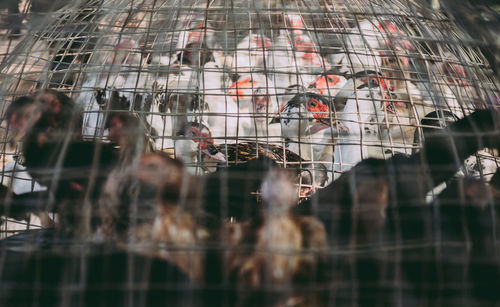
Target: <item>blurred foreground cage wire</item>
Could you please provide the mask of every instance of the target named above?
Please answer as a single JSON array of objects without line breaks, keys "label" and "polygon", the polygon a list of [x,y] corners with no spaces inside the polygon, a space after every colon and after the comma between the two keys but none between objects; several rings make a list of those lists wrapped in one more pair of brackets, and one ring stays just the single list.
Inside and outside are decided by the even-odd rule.
[{"label": "blurred foreground cage wire", "polygon": [[[500,90],[494,71],[478,45],[442,11],[432,9],[424,1],[290,0],[88,0],[47,2],[7,0],[0,17],[6,24],[0,53],[1,165],[1,183],[0,299],[13,306],[114,304],[144,306],[169,303],[195,305],[388,306],[460,305],[474,306],[499,304],[494,282],[499,277],[498,210],[498,148],[481,139],[498,130],[483,131],[487,121],[472,124],[470,131],[455,123],[482,109],[497,110]],[[426,151],[429,167],[402,162],[399,154],[418,156],[425,140],[431,149]],[[455,177],[437,174],[444,169],[464,163]],[[269,171],[269,163],[268,158],[290,173]],[[334,204],[352,203],[352,207],[323,207],[323,198]],[[480,151],[471,150],[471,133],[480,133],[476,137]],[[422,180],[427,170],[434,181],[430,187]],[[15,4],[22,9],[16,19],[10,15]],[[30,214],[39,217],[34,230]],[[413,196],[424,190],[425,201]]]}]

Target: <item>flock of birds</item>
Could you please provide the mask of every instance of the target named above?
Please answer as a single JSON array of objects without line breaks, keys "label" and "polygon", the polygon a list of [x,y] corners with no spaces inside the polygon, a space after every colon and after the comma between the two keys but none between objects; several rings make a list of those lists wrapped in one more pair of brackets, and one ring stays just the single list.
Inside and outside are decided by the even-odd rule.
[{"label": "flock of birds", "polygon": [[[58,305],[53,299],[116,303],[130,299],[127,288],[110,290],[109,283],[137,285],[132,299],[148,306],[170,302],[198,305],[288,305],[292,306],[341,305],[423,305],[440,299],[453,305],[464,300],[472,305],[500,300],[494,288],[500,274],[497,220],[500,191],[500,171],[493,170],[488,182],[472,176],[466,168],[464,176],[455,176],[467,159],[483,149],[500,150],[500,116],[496,110],[479,110],[464,97],[468,87],[465,67],[451,63],[433,63],[431,78],[443,78],[437,99],[428,88],[435,80],[403,86],[384,72],[370,67],[410,67],[414,64],[409,54],[415,48],[395,22],[364,19],[350,39],[348,49],[368,48],[385,52],[342,54],[327,59],[307,32],[300,15],[288,15],[283,31],[273,41],[262,34],[251,33],[239,42],[233,56],[222,53],[215,40],[215,32],[206,22],[181,32],[175,54],[140,54],[138,40],[121,38],[109,53],[94,56],[106,63],[99,72],[87,72],[74,99],[51,88],[14,99],[4,114],[11,143],[20,142],[21,153],[10,167],[20,175],[1,190],[0,214],[21,218],[28,212],[57,212],[55,228],[27,232],[2,240],[0,280],[10,286],[0,289],[0,299],[31,305],[34,297]],[[418,136],[422,148],[411,153],[373,154],[395,140]],[[59,286],[84,281],[84,295],[65,295],[25,285],[48,282]],[[421,120],[422,133],[405,131],[388,122],[405,120],[412,127],[410,113]],[[72,253],[65,240],[93,247],[83,260]],[[37,254],[14,249],[27,242],[36,247]],[[447,185],[428,202],[427,195],[443,182]],[[383,286],[397,277],[401,285]],[[136,70],[143,64],[158,70]],[[69,273],[82,266],[86,273]],[[125,273],[132,265],[138,272]],[[174,147],[174,158],[166,152]],[[467,291],[452,282],[462,283]]]},{"label": "flock of birds", "polygon": [[[326,168],[329,181],[367,157],[385,157],[397,151],[410,153],[414,143],[414,132],[419,120],[435,110],[446,110],[461,118],[477,107],[478,97],[473,95],[466,70],[450,52],[441,52],[448,61],[431,63],[428,69],[430,77],[412,82],[400,82],[397,71],[411,71],[417,64],[413,57],[417,49],[398,24],[388,20],[362,20],[347,36],[345,49],[353,52],[324,55],[299,15],[288,14],[279,35],[272,40],[263,34],[251,32],[239,41],[233,52],[224,52],[217,40],[217,31],[208,23],[195,21],[188,24],[187,29],[180,31],[173,54],[159,52],[141,53],[140,39],[122,34],[110,51],[94,54],[92,63],[103,66],[86,74],[74,101],[85,111],[83,135],[91,137],[106,137],[108,133],[106,122],[107,111],[132,111],[140,117],[141,126],[157,150],[174,149],[176,157],[182,160],[196,173],[206,172],[203,166],[211,161],[229,161],[228,156],[257,155],[257,151],[249,152],[253,142],[258,149],[264,147],[284,154],[272,158],[283,163],[308,161],[322,169]],[[242,154],[235,153],[232,144],[238,144],[237,150]]]}]

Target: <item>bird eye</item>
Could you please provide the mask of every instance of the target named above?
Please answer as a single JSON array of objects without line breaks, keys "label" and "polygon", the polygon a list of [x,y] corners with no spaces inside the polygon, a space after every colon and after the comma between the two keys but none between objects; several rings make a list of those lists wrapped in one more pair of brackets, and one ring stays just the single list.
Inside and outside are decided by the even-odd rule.
[{"label": "bird eye", "polygon": [[317,103],[313,100],[310,100],[309,102],[309,106],[312,107],[316,107]]},{"label": "bird eye", "polygon": [[328,82],[333,82],[334,81],[332,77],[328,77],[327,81],[328,79]]}]

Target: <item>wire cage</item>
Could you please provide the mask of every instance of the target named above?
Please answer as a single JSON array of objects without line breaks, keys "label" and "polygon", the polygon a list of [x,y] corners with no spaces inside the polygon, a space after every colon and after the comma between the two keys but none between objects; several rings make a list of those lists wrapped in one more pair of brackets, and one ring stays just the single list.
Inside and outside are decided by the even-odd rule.
[{"label": "wire cage", "polygon": [[0,95],[2,120],[2,171],[0,249],[0,300],[14,306],[120,305],[143,306],[173,304],[204,305],[362,306],[493,305],[500,302],[495,286],[499,276],[498,209],[498,116],[499,82],[484,50],[445,11],[433,8],[424,1],[290,0],[101,0],[55,1],[28,0],[0,6],[7,23],[0,54]]}]

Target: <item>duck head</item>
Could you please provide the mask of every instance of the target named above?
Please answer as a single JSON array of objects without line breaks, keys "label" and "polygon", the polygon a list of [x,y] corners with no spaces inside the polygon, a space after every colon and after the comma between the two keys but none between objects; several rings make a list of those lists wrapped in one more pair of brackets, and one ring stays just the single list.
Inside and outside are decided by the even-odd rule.
[{"label": "duck head", "polygon": [[309,84],[309,88],[322,95],[328,95],[333,96],[344,86],[347,81],[345,77],[331,73],[326,73],[321,75],[314,81]]},{"label": "duck head", "polygon": [[[282,109],[279,117],[273,119],[272,123],[280,122],[282,126],[283,134],[286,137],[296,137],[300,136],[311,135],[327,128],[330,127],[330,103],[326,98],[321,95],[320,95],[311,92],[298,94],[292,98]],[[333,125],[338,127],[337,121],[333,121]]]},{"label": "duck head", "polygon": [[187,122],[177,134],[177,139],[175,142],[175,156],[185,161],[195,162],[199,152],[213,159],[226,162],[225,156],[214,146],[214,141],[208,127],[200,123],[194,122]]}]

